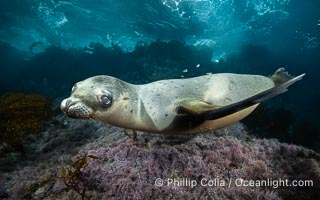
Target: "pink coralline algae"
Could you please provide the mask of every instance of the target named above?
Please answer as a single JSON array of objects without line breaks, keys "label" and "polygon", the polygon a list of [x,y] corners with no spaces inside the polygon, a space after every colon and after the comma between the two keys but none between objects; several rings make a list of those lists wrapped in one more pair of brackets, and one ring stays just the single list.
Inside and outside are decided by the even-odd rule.
[{"label": "pink coralline algae", "polygon": [[[81,146],[76,154],[70,154],[72,162],[81,157],[91,155],[98,159],[88,159],[88,164],[84,170],[86,175],[86,188],[85,199],[236,199],[318,199],[320,192],[319,155],[313,151],[298,146],[281,143],[272,139],[256,139],[248,136],[244,127],[239,123],[225,129],[192,137],[169,137],[139,133],[139,142],[134,143],[122,133],[120,129],[103,125],[93,122],[79,122],[75,120],[69,120],[67,125],[58,129],[51,129],[47,131],[66,131],[71,134],[71,127],[76,127],[79,135],[79,126],[88,127],[83,131],[93,131],[101,133],[100,137],[91,140]],[[5,173],[0,178],[7,181],[3,186],[9,200],[21,197],[20,195],[28,191],[28,186],[42,180],[46,177],[59,177],[61,170],[67,163],[60,160],[63,155],[53,153],[58,147],[45,152],[52,157],[46,159],[42,152],[41,161],[12,172]],[[57,181],[38,189],[30,196],[35,199],[82,199],[76,192],[64,185],[62,181],[57,178]],[[283,180],[291,184],[295,181],[300,181],[300,186],[279,185]],[[269,185],[257,185],[263,181]]]}]

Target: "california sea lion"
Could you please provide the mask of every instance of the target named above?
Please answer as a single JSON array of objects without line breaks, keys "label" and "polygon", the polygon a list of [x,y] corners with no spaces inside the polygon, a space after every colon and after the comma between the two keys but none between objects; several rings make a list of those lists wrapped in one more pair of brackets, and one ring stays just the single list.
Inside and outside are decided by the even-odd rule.
[{"label": "california sea lion", "polygon": [[296,77],[291,77],[283,68],[279,68],[272,77],[268,77],[257,75],[245,75],[225,73],[208,75],[186,79],[179,79],[163,80],[141,85],[134,85],[110,76],[95,76],[75,84],[72,89],[71,96],[61,102],[61,109],[67,115],[74,118],[87,119],[96,119],[115,126],[146,132],[166,134],[187,134],[198,133],[222,128],[232,124],[242,119],[248,115],[257,107],[260,102],[287,91],[287,87],[299,80],[301,80],[304,74]]}]

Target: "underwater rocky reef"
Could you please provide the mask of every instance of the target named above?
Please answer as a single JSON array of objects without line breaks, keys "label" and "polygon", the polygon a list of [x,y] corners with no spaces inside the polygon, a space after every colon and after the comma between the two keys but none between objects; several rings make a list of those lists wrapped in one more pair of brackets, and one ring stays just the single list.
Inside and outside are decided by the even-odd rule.
[{"label": "underwater rocky reef", "polygon": [[[149,199],[290,199],[317,199],[320,187],[320,180],[319,167],[320,155],[312,150],[299,146],[282,143],[275,139],[259,139],[249,135],[246,127],[241,122],[221,130],[190,137],[171,137],[138,133],[138,142],[134,142],[124,134],[123,129],[110,126],[94,121],[85,121],[71,119],[59,113],[55,113],[38,139],[26,147],[28,154],[21,157],[18,163],[13,164],[9,162],[10,157],[0,159],[1,165],[11,165],[11,170],[2,171],[0,177],[0,199]],[[199,182],[203,180],[213,180],[229,182],[236,179],[253,180],[276,180],[280,179],[297,180],[312,180],[313,186],[295,187],[246,187],[237,185],[233,182],[225,185],[216,185],[204,187],[198,185],[194,187],[166,185],[169,178],[187,178]],[[163,186],[154,185],[157,178],[163,179]]]}]

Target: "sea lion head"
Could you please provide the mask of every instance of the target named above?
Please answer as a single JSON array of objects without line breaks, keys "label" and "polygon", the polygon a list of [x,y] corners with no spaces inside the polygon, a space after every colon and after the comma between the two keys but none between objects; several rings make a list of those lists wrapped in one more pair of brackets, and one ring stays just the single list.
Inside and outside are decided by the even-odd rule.
[{"label": "sea lion head", "polygon": [[62,101],[60,106],[62,111],[68,116],[73,118],[82,119],[100,119],[102,112],[104,116],[105,115],[112,114],[114,109],[113,110],[114,103],[115,105],[122,95],[123,87],[125,87],[125,82],[110,76],[95,76],[79,82],[75,84],[72,88],[70,97],[67,98]]}]

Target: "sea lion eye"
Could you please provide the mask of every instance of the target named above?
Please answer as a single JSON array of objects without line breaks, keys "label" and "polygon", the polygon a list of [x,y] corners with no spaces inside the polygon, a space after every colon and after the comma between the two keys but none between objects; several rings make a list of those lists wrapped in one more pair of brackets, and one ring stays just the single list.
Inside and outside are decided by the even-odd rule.
[{"label": "sea lion eye", "polygon": [[100,98],[101,103],[105,106],[110,106],[112,102],[112,97],[108,95],[102,95]]}]

